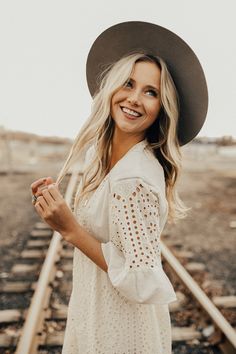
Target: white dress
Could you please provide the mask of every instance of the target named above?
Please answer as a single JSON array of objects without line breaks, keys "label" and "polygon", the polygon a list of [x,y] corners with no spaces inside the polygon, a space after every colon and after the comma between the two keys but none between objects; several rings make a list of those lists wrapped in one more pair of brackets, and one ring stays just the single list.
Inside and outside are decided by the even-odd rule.
[{"label": "white dress", "polygon": [[[110,171],[96,190],[89,197],[87,203],[81,202],[75,212],[78,222],[89,232],[101,242],[102,251],[108,267],[107,274],[76,247],[74,251],[73,268],[73,287],[68,308],[68,314],[62,354],[171,354],[171,327],[168,303],[177,300],[176,295],[171,283],[161,265],[160,236],[167,218],[168,206],[165,196],[165,185],[163,169],[151,150],[146,139],[132,147],[117,163]],[[89,157],[93,152],[93,147],[88,150]]]}]

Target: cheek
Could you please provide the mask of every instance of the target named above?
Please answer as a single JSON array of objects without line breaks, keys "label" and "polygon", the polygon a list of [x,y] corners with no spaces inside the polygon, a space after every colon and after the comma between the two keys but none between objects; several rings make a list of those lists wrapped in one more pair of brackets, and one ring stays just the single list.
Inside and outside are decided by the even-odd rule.
[{"label": "cheek", "polygon": [[117,102],[119,99],[119,95],[120,94],[116,93],[112,96],[111,101],[111,107],[115,107],[114,106]]},{"label": "cheek", "polygon": [[147,108],[148,114],[151,119],[154,120],[156,119],[160,111],[160,104],[158,103],[159,104],[151,105],[148,107]]},{"label": "cheek", "polygon": [[124,99],[123,95],[121,94],[123,93],[118,92],[114,94],[111,100],[111,114],[115,112],[119,107],[119,105]]},{"label": "cheek", "polygon": [[112,99],[111,102],[111,108],[110,106],[111,115],[113,115],[115,110],[115,104],[116,100]]},{"label": "cheek", "polygon": [[114,95],[111,99],[110,103],[110,107],[111,115],[114,110],[114,106],[116,101],[116,96]]},{"label": "cheek", "polygon": [[120,103],[122,101],[126,98],[126,96],[125,92],[121,89],[117,91],[112,97],[112,103],[113,105],[116,104]]}]

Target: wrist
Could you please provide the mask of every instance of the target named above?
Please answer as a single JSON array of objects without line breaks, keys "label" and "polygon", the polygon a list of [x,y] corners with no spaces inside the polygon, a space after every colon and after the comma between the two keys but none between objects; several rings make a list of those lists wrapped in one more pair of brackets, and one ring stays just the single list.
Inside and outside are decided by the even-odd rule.
[{"label": "wrist", "polygon": [[77,234],[78,236],[79,224],[76,222],[74,222],[73,225],[70,226],[70,228],[64,231],[63,231],[60,233],[63,238],[66,242],[71,243],[73,244],[73,240],[74,240],[78,237]]}]

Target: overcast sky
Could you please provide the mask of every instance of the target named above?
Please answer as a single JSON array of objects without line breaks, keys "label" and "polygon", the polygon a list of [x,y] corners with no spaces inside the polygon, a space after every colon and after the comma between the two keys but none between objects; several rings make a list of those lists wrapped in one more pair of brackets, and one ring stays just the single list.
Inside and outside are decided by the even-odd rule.
[{"label": "overcast sky", "polygon": [[53,135],[74,138],[90,112],[91,100],[87,86],[85,72],[86,58],[91,45],[97,36],[108,27],[123,21],[138,20],[156,23],[169,29],[184,39],[196,53],[203,67],[207,79],[209,94],[209,108],[206,122],[198,136],[213,136],[232,135],[236,137],[236,42],[235,38],[236,30],[235,20],[236,6],[234,0],[215,1],[211,0],[160,0],[137,1],[133,0],[101,0],[97,1],[45,0],[38,1],[32,0],[0,0],[0,124],[9,129],[21,130],[44,135]]}]

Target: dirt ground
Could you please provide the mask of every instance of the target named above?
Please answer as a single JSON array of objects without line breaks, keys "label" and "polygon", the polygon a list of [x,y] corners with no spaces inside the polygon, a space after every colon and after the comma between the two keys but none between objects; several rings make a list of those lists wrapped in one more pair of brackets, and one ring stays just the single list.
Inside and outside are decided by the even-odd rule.
[{"label": "dirt ground", "polygon": [[186,206],[191,208],[186,218],[178,221],[176,225],[166,225],[163,235],[164,240],[166,235],[173,241],[180,245],[181,249],[193,252],[194,256],[193,261],[204,263],[207,271],[211,273],[214,280],[218,280],[224,287],[224,294],[232,295],[236,295],[236,202],[236,159],[231,157],[212,154],[198,154],[189,152],[184,154],[183,169],[179,185],[179,193]]},{"label": "dirt ground", "polygon": [[[236,230],[235,226],[236,218],[236,172],[235,158],[215,155],[184,152],[183,170],[179,185],[180,196],[188,207],[192,208],[187,218],[179,221],[177,225],[166,225],[163,235],[163,240],[167,234],[173,240],[180,243],[184,249],[193,251],[195,261],[204,262],[208,270],[213,274],[213,278],[224,282],[227,294],[236,294],[236,264],[235,260],[236,240]],[[40,220],[31,203],[30,184],[35,180],[43,176],[51,176],[55,178],[59,168],[50,164],[50,167],[41,167],[32,172],[14,174],[10,175],[0,174],[0,221],[1,225],[0,232],[0,277],[4,278],[10,266],[19,252],[23,248],[29,232],[33,227],[35,222]]]},{"label": "dirt ground", "polygon": [[31,194],[30,187],[31,183],[39,178],[46,176],[50,176],[56,179],[57,169],[53,166],[50,168],[41,166],[43,167],[35,171],[30,171],[23,173],[22,171],[8,175],[4,173],[0,173],[0,254],[0,278],[5,278],[8,270],[15,258],[23,248],[24,244],[28,237],[30,230],[32,230],[35,223],[41,220],[34,208],[31,202]]}]

